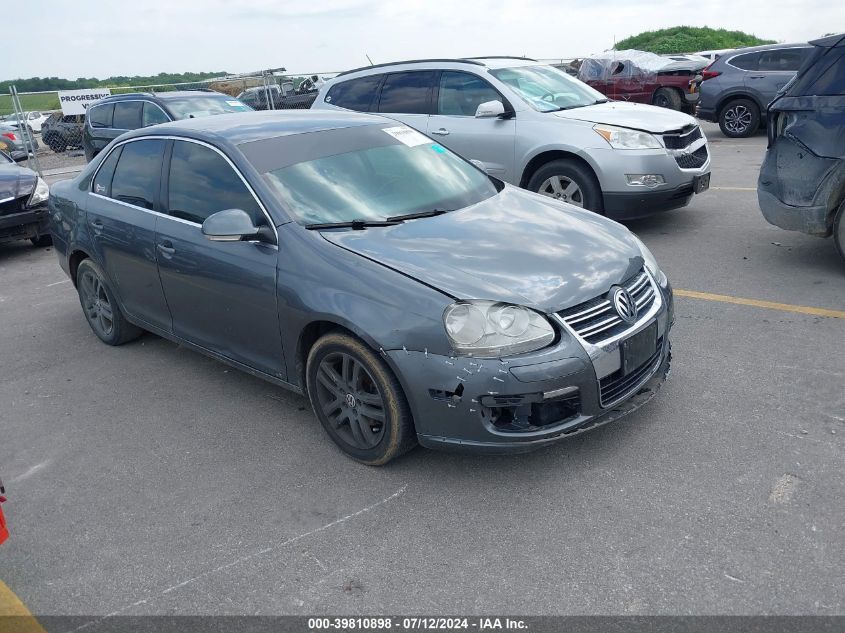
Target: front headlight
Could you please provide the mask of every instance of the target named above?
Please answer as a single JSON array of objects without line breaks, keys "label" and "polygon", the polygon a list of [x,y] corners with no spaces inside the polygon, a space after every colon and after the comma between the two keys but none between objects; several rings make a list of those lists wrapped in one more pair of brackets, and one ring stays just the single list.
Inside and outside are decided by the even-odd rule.
[{"label": "front headlight", "polygon": [[632,234],[632,235],[640,250],[644,260],[645,266],[660,286],[665,287],[667,284],[668,280],[665,274],[660,268],[655,257],[642,241],[637,236]]},{"label": "front headlight", "polygon": [[32,207],[44,202],[49,198],[49,188],[46,182],[38,176],[36,186],[28,201],[27,206]]},{"label": "front headlight", "polygon": [[594,131],[604,138],[614,149],[630,150],[639,149],[659,149],[663,147],[654,135],[645,132],[619,127],[601,124],[598,124],[593,127]]},{"label": "front headlight", "polygon": [[485,358],[491,358],[536,350],[546,346],[554,340],[555,334],[551,325],[542,315],[521,306],[491,301],[468,301],[452,304],[444,311],[443,318],[447,335],[456,353]]}]

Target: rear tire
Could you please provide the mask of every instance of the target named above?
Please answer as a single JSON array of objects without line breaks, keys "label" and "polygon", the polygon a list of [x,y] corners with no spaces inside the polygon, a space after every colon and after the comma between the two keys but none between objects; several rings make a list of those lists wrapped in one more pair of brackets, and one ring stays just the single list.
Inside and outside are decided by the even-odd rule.
[{"label": "rear tire", "polygon": [[760,127],[760,109],[754,101],[744,98],[732,100],[724,106],[719,114],[719,126],[724,135],[731,138],[743,138],[752,136]]},{"label": "rear tire", "polygon": [[109,345],[115,346],[123,344],[138,337],[142,334],[142,330],[127,321],[121,311],[114,294],[104,274],[98,265],[90,259],[84,259],[78,266],[76,276],[77,289],[84,314],[91,328],[100,340]]},{"label": "rear tire", "polygon": [[678,111],[680,111],[682,107],[682,98],[679,92],[671,88],[662,87],[655,91],[652,102],[654,106],[662,107]]},{"label": "rear tire", "polygon": [[845,201],[843,201],[838,210],[834,219],[833,226],[833,235],[836,248],[843,260],[845,260]]},{"label": "rear tire", "polygon": [[589,210],[600,214],[603,213],[603,196],[597,180],[592,170],[576,160],[570,159],[558,159],[550,162],[542,166],[533,174],[528,183],[527,189]]},{"label": "rear tire", "polygon": [[371,466],[384,465],[416,446],[416,435],[410,409],[401,386],[396,377],[384,361],[360,340],[341,332],[333,332],[325,335],[316,342],[309,352],[306,367],[307,392],[316,416],[329,436],[342,451],[355,460]]}]

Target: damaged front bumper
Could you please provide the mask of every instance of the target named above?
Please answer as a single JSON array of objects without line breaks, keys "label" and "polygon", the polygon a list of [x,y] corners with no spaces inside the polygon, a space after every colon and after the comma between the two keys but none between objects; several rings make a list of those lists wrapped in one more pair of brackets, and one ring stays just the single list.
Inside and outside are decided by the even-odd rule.
[{"label": "damaged front bumper", "polygon": [[44,204],[13,213],[0,214],[0,242],[24,239],[36,238],[41,235],[49,234],[48,215],[47,205]]},{"label": "damaged front bumper", "polygon": [[[428,353],[402,350],[386,351],[385,355],[399,377],[410,404],[420,444],[429,448],[495,454],[528,452],[608,423],[632,412],[650,400],[668,376],[671,360],[671,293],[669,289],[658,313],[637,326],[635,334],[656,323],[659,338],[656,353],[639,367],[623,375],[621,368],[621,340],[600,349],[593,347],[589,352],[576,338],[563,336],[557,344],[544,350],[507,359],[479,359],[468,357],[447,357]],[[614,394],[608,403],[608,394]]]}]

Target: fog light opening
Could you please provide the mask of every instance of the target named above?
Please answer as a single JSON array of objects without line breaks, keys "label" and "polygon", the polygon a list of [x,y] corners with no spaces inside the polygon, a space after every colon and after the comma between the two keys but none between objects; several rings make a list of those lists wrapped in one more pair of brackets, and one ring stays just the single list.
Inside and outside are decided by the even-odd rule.
[{"label": "fog light opening", "polygon": [[664,176],[660,174],[626,174],[626,178],[628,185],[635,186],[643,186],[649,188],[654,188],[666,183]]}]

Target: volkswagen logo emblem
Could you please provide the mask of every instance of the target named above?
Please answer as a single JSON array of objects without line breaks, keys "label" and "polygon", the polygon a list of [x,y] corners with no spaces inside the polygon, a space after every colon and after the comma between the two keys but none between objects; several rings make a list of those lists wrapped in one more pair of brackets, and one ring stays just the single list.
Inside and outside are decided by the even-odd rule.
[{"label": "volkswagen logo emblem", "polygon": [[356,405],[357,404],[356,399],[353,394],[350,393],[346,395],[346,402],[347,406],[354,409]]},{"label": "volkswagen logo emblem", "polygon": [[624,288],[618,286],[612,289],[610,296],[610,301],[620,318],[627,323],[633,323],[637,317],[637,306],[635,301],[629,292]]}]

